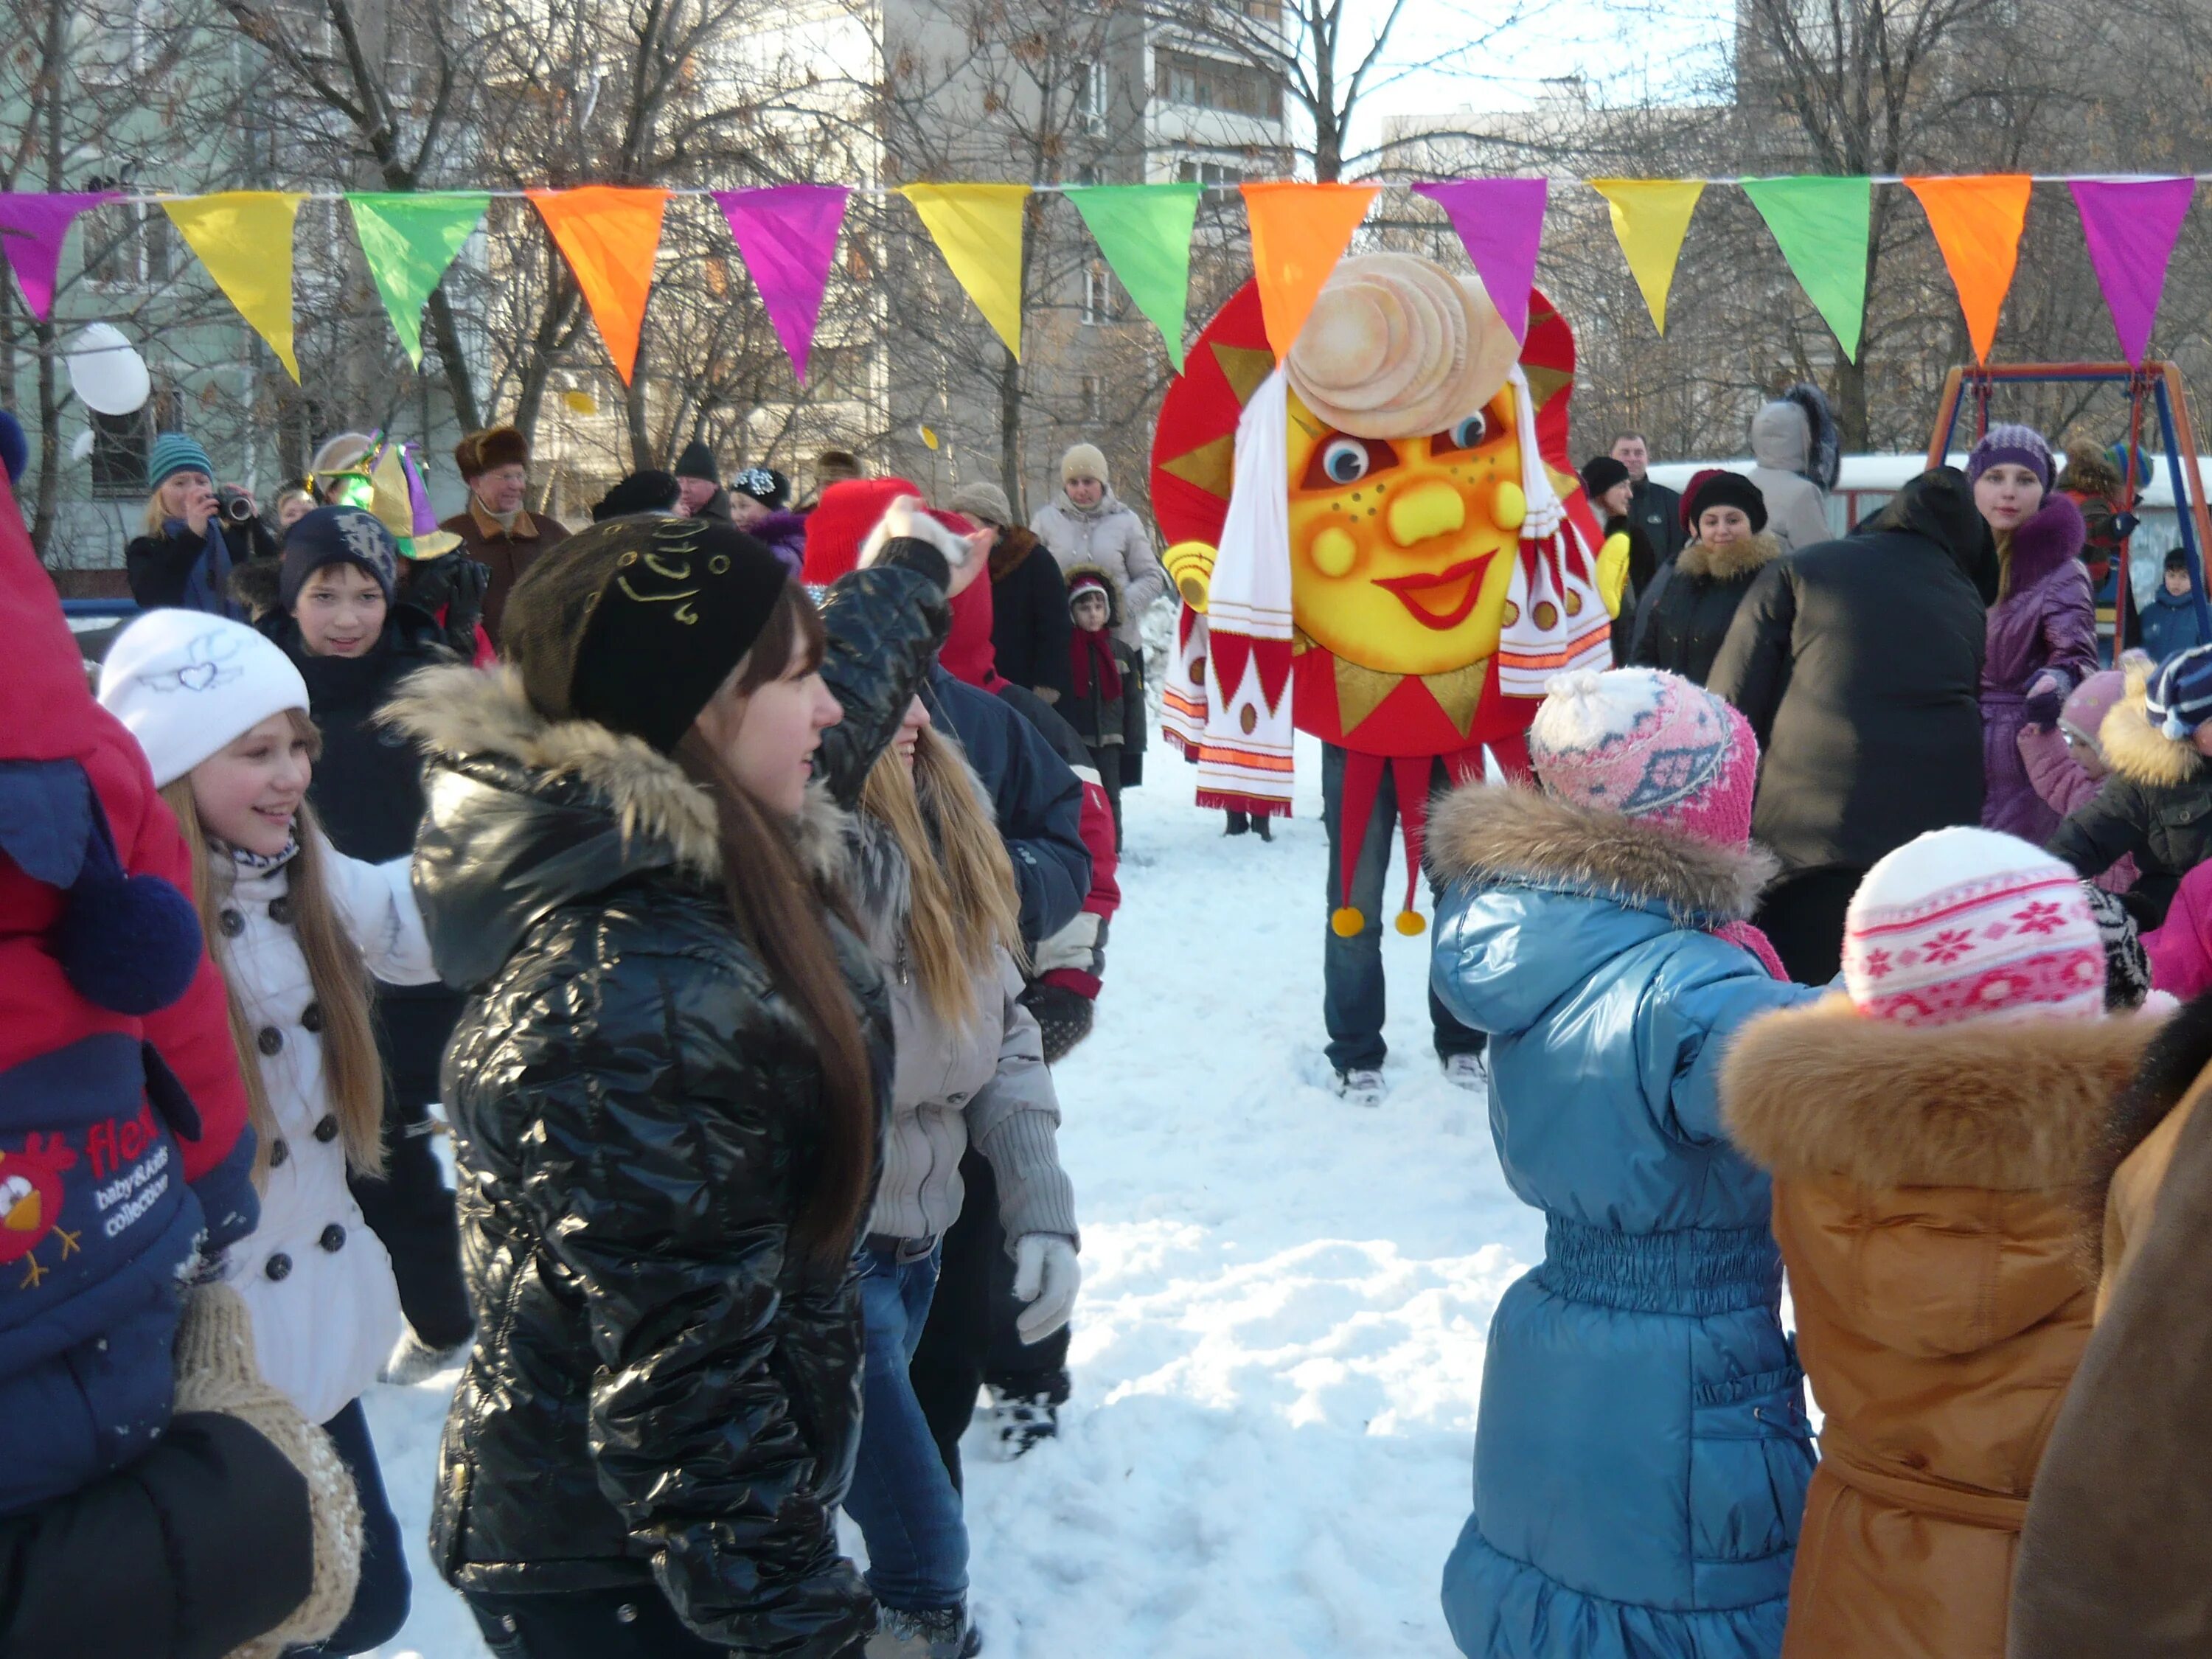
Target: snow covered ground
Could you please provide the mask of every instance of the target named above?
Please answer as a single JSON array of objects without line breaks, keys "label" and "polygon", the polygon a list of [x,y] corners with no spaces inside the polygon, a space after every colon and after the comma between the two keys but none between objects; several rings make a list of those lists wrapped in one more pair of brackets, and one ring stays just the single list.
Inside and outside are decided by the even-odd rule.
[{"label": "snow covered ground", "polygon": [[[968,1493],[975,1601],[994,1659],[1244,1659],[1248,1656],[1447,1656],[1453,1651],[1437,1603],[1438,1575],[1466,1512],[1484,1336],[1500,1293],[1540,1252],[1540,1221],[1505,1191],[1490,1145],[1483,1100],[1444,1084],[1428,1050],[1424,990],[1429,939],[1384,934],[1391,995],[1389,1097],[1379,1111],[1351,1108],[1327,1091],[1320,983],[1325,866],[1317,750],[1301,748],[1297,813],[1269,844],[1222,837],[1220,814],[1194,808],[1190,769],[1156,747],[1145,788],[1127,797],[1128,844],[1097,1033],[1060,1071],[1063,1158],[1078,1187],[1085,1277],[1072,1352],[1076,1389],[1060,1437],[1015,1464],[994,1464],[971,1437]],[[385,1659],[472,1659],[484,1652],[460,1601],[435,1577],[422,1549],[449,1377],[411,1389],[376,1389],[368,1405],[393,1500],[414,1547],[415,1613]]]}]

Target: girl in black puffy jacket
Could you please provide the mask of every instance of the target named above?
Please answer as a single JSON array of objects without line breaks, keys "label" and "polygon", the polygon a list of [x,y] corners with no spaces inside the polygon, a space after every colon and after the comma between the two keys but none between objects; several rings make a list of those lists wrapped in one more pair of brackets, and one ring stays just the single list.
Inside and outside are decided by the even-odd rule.
[{"label": "girl in black puffy jacket", "polygon": [[900,536],[815,607],[758,542],[708,520],[638,517],[604,523],[540,556],[507,600],[502,672],[438,669],[410,686],[398,718],[431,752],[430,809],[416,849],[416,885],[441,973],[472,994],[445,1061],[477,1338],[447,1419],[431,1552],[501,1654],[555,1656],[859,1655],[875,1623],[873,1601],[835,1535],[857,1440],[861,1334],[853,1249],[874,1182],[892,1058],[882,975],[827,898],[844,842],[842,814],[897,726],[950,624],[946,593],[983,567]]}]

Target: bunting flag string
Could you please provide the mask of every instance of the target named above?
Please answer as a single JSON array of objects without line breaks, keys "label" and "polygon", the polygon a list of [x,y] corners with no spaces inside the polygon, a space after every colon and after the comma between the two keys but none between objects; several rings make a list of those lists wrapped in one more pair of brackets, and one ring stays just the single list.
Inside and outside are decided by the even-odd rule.
[{"label": "bunting flag string", "polygon": [[1871,180],[1866,177],[1802,176],[1743,180],[1742,186],[1771,232],[1794,276],[1832,331],[1847,359],[1856,362],[1863,329],[1871,222]]},{"label": "bunting flag string", "polygon": [[1944,258],[1966,319],[1978,363],[1986,364],[2004,300],[2013,282],[2033,181],[2025,175],[1980,175],[1977,176],[1907,178],[1905,184],[1919,201]]},{"label": "bunting flag string", "polygon": [[369,272],[410,362],[419,369],[422,355],[421,328],[423,306],[487,211],[490,198],[483,192],[359,192],[348,195],[347,203]]},{"label": "bunting flag string", "polygon": [[1492,301],[1516,341],[1526,343],[1528,295],[1533,285],[1548,195],[1548,181],[1515,178],[1418,183],[1413,190],[1442,205]]},{"label": "bunting flag string", "polygon": [[1022,253],[1030,186],[1017,185],[902,185],[900,191],[915,208],[957,279],[1017,361],[1021,357],[1022,316]]},{"label": "bunting flag string", "polygon": [[844,185],[799,184],[715,193],[714,198],[728,223],[742,259],[752,276],[769,319],[802,386],[805,386],[811,345],[850,192]]},{"label": "bunting flag string", "polygon": [[30,312],[42,322],[50,321],[60,261],[67,235],[77,218],[87,210],[120,198],[115,191],[67,194],[0,194],[0,249],[15,273]]},{"label": "bunting flag string", "polygon": [[297,192],[235,191],[162,202],[166,213],[226,297],[276,355],[296,384],[301,377],[293,343],[294,223],[304,195]]},{"label": "bunting flag string", "polygon": [[602,338],[625,386],[632,382],[669,191],[664,189],[592,185],[561,191],[534,191],[528,193],[575,277]]},{"label": "bunting flag string", "polygon": [[2093,267],[2127,362],[2134,368],[2141,366],[2160,300],[2172,253],[2195,190],[2194,179],[2181,177],[2154,179],[2078,179],[2069,181]]},{"label": "bunting flag string", "polygon": [[1175,372],[1182,373],[1191,243],[1202,187],[1194,184],[1078,186],[1066,191],[1107,262],[1140,312],[1158,328]]},{"label": "bunting flag string", "polygon": [[1603,179],[1590,181],[1593,188],[1607,200],[1615,238],[1644,299],[1656,329],[1663,337],[1672,280],[1694,210],[1705,187],[1705,180]]},{"label": "bunting flag string", "polygon": [[1283,360],[1302,329],[1328,276],[1343,257],[1379,187],[1357,185],[1248,182],[1239,186],[1247,207],[1249,238],[1266,332],[1278,362]]}]

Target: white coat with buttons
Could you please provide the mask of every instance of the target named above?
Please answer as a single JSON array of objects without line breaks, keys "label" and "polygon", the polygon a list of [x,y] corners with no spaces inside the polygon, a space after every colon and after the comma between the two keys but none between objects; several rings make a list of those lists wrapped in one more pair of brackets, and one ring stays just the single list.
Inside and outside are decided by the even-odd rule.
[{"label": "white coat with buttons", "polygon": [[[224,960],[254,1038],[254,1054],[276,1124],[258,1226],[229,1251],[227,1275],[250,1306],[259,1368],[314,1423],[325,1423],[370,1387],[398,1339],[403,1319],[389,1255],[366,1223],[347,1186],[345,1154],[324,1079],[320,1015],[289,910],[291,865],[263,872],[241,872],[218,908]],[[395,984],[427,983],[436,978],[404,858],[374,866],[337,854],[325,840],[319,848],[334,909],[374,978]]]}]

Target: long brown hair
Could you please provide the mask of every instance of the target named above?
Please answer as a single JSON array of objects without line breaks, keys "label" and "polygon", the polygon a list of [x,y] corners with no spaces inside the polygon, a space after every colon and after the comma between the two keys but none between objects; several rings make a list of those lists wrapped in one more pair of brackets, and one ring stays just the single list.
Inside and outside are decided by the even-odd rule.
[{"label": "long brown hair", "polygon": [[975,994],[976,975],[1001,946],[1019,959],[1022,951],[1018,889],[1003,840],[981,799],[973,774],[958,749],[927,727],[918,733],[911,772],[895,750],[887,750],[870,772],[860,799],[860,809],[890,831],[908,866],[910,902],[905,938],[924,998],[939,1019],[963,1029],[981,1013]]},{"label": "long brown hair", "polygon": [[[792,1230],[793,1239],[817,1272],[840,1271],[848,1257],[872,1182],[877,1119],[873,1073],[852,993],[842,976],[829,925],[830,896],[805,868],[791,828],[777,823],[738,781],[695,728],[679,744],[676,757],[686,773],[708,790],[716,811],[724,890],[741,938],[759,955],[776,989],[794,1006],[812,1035],[821,1074],[822,1157]],[[809,672],[823,660],[827,640],[818,615],[799,583],[790,582],[737,672],[734,691],[745,697],[799,665]]]},{"label": "long brown hair", "polygon": [[[326,884],[319,824],[312,808],[302,800],[294,824],[298,848],[287,868],[287,891],[294,931],[307,966],[313,997],[321,1016],[322,1078],[325,1095],[340,1130],[349,1168],[374,1176],[383,1170],[383,1070],[371,1023],[368,978],[360,951],[338,918]],[[253,1174],[257,1187],[264,1184],[270,1150],[280,1133],[258,1063],[256,1035],[228,962],[221,915],[237,875],[229,860],[217,858],[197,811],[187,773],[161,789],[183,832],[191,859],[194,901],[211,955],[225,977],[230,1030],[242,1071],[258,1142]],[[303,710],[287,710],[294,736],[307,742],[311,757],[319,754],[320,734]]]}]

